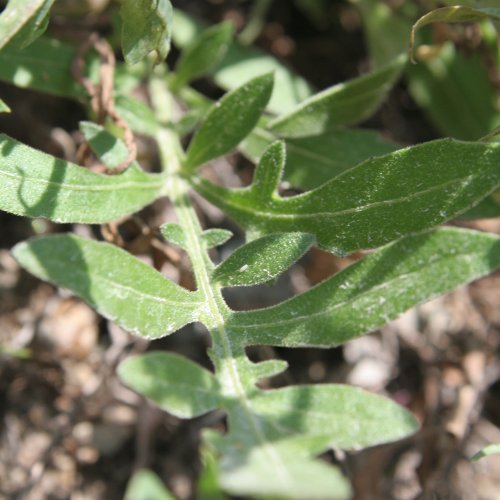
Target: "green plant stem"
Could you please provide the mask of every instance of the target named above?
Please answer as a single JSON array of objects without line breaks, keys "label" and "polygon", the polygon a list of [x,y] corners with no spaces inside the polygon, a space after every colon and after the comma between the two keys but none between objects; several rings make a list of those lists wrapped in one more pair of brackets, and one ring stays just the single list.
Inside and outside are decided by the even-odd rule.
[{"label": "green plant stem", "polygon": [[239,42],[243,45],[251,45],[260,34],[264,25],[265,17],[272,3],[272,0],[257,0],[254,5],[250,14],[250,18],[245,28],[240,34],[238,38]]},{"label": "green plant stem", "polygon": [[286,485],[290,480],[280,458],[271,445],[259,420],[252,408],[250,395],[257,390],[255,386],[255,377],[251,372],[251,364],[247,358],[242,343],[234,342],[225,327],[231,313],[222,296],[221,288],[212,282],[211,275],[213,265],[208,256],[201,237],[202,229],[189,196],[190,185],[179,174],[183,153],[177,136],[171,131],[164,129],[157,136],[161,158],[165,170],[171,174],[170,197],[180,224],[183,228],[197,286],[201,292],[206,303],[206,311],[202,320],[209,330],[212,340],[212,347],[209,351],[209,355],[214,365],[215,373],[221,387],[221,391],[227,402],[226,409],[230,413],[235,404],[240,408],[236,413],[244,418],[244,422],[231,422],[236,426],[249,430],[252,434],[251,441],[266,450],[270,467],[274,467],[277,475]]}]

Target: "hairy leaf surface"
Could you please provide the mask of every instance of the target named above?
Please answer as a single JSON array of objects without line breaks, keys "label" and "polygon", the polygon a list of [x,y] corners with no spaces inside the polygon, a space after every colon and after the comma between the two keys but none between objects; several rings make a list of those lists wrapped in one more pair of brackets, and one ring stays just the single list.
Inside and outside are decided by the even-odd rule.
[{"label": "hairy leaf surface", "polygon": [[331,128],[342,125],[351,125],[368,117],[374,112],[399,76],[406,62],[406,56],[401,56],[391,63],[371,73],[344,83],[338,84],[311,97],[300,104],[290,113],[280,116],[269,124],[269,128],[282,137],[303,137],[320,134]]},{"label": "hairy leaf surface", "polygon": [[72,235],[57,235],[37,238],[18,244],[13,251],[14,255],[23,267],[36,276],[57,285],[67,288],[90,304],[105,317],[112,320],[125,329],[140,336],[148,338],[158,338],[172,333],[183,326],[197,320],[201,305],[199,295],[195,293],[189,292],[168,280],[155,270],[128,253],[110,244],[97,242]]},{"label": "hairy leaf surface", "polygon": [[340,255],[363,249],[375,248],[398,238],[434,227],[456,216],[476,204],[500,184],[500,144],[467,143],[445,139],[403,149],[387,155],[371,159],[344,172],[317,189],[298,196],[281,198],[276,191],[284,164],[283,147],[274,145],[269,148],[256,171],[253,184],[247,188],[231,190],[211,184],[199,178],[192,178],[193,186],[205,197],[255,235],[283,232],[301,231],[314,234],[320,246]]},{"label": "hairy leaf surface", "polygon": [[268,282],[286,270],[306,252],[314,242],[314,236],[304,233],[283,233],[265,236],[240,247],[236,250],[214,270],[213,279],[223,286],[249,286]]},{"label": "hairy leaf surface", "polygon": [[169,52],[173,17],[172,6],[169,0],[124,0],[121,8],[122,24],[122,47],[125,60],[130,66],[142,60],[150,53],[155,51],[157,63],[163,62]]},{"label": "hairy leaf surface", "polygon": [[[284,179],[295,187],[307,190],[316,188],[345,170],[358,164],[374,156],[380,156],[398,150],[400,146],[383,138],[376,132],[365,130],[332,129],[317,135],[300,138],[289,138],[285,140],[286,144],[287,158]],[[257,127],[240,146],[243,154],[257,164],[267,148],[279,137],[264,128]]]},{"label": "hairy leaf surface", "polygon": [[212,373],[186,358],[176,354],[164,352],[153,352],[126,359],[119,365],[118,374],[122,382],[140,394],[148,398],[158,406],[179,418],[193,418],[218,408],[220,403],[219,388],[217,380]]},{"label": "hairy leaf surface", "polygon": [[212,106],[189,146],[185,163],[185,169],[191,170],[215,158],[226,154],[238,145],[256,125],[269,100],[273,86],[273,74],[266,74],[251,80],[235,90],[227,94],[218,102]]},{"label": "hairy leaf surface", "polygon": [[406,238],[376,251],[305,293],[276,306],[261,310],[235,313],[228,326],[237,339],[244,335],[248,344],[255,345],[301,346],[312,345],[326,347],[337,345],[381,326],[413,306],[450,290],[459,285],[481,277],[500,267],[500,239],[494,235],[458,229],[444,228],[430,233]]},{"label": "hairy leaf surface", "polygon": [[0,179],[2,183],[2,196],[0,200],[0,209],[19,215],[34,217],[44,217],[57,222],[70,222],[101,223],[113,220],[136,211],[155,200],[161,193],[164,182],[164,175],[148,174],[133,166],[120,175],[108,176],[94,173],[84,168],[31,148],[1,134],[0,139]]}]

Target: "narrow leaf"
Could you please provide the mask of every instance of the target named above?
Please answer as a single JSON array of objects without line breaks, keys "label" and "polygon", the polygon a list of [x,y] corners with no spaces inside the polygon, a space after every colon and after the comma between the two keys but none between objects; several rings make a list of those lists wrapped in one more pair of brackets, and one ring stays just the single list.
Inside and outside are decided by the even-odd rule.
[{"label": "narrow leaf", "polygon": [[134,132],[147,135],[154,136],[158,131],[160,127],[152,109],[142,102],[128,95],[126,96],[117,96],[115,100],[116,109],[118,113],[127,123]]},{"label": "narrow leaf", "polygon": [[413,26],[410,39],[410,53],[413,53],[414,42],[416,32],[426,25],[438,22],[453,23],[474,22],[489,18],[496,20],[500,20],[500,8],[474,8],[466,6],[458,6],[444,7],[436,9],[421,17]]},{"label": "narrow leaf", "polygon": [[[313,189],[328,181],[345,170],[375,156],[380,156],[395,151],[401,147],[397,144],[383,138],[376,132],[358,129],[353,130],[333,129],[310,137],[286,139],[287,158],[284,179],[289,182],[292,186],[306,190]],[[250,134],[240,146],[243,154],[255,163],[259,161],[267,147],[279,137],[269,131],[259,127]]]},{"label": "narrow leaf", "polygon": [[210,229],[203,232],[201,236],[202,240],[205,244],[207,249],[213,248],[222,245],[228,241],[233,235],[231,231],[223,229],[215,228],[214,229]]},{"label": "narrow leaf", "polygon": [[482,458],[493,455],[500,454],[500,444],[492,444],[487,446],[482,449],[471,458],[472,461],[476,461],[481,459]]},{"label": "narrow leaf", "polygon": [[94,173],[86,169],[31,148],[18,142],[0,133],[0,178],[2,185],[2,196],[0,200],[0,209],[14,214],[32,217],[44,217],[57,222],[70,222],[99,223],[111,221],[134,212],[152,202],[161,195],[165,179],[162,175],[146,173],[133,166],[120,175],[108,176]]},{"label": "narrow leaf", "polygon": [[142,469],[135,472],[128,484],[125,494],[124,500],[176,500],[167,490],[158,476],[149,470]]},{"label": "narrow leaf", "polygon": [[455,217],[480,201],[500,184],[500,143],[489,144],[467,143],[446,139],[427,143],[397,151],[388,155],[371,159],[342,173],[317,189],[298,196],[282,198],[275,194],[264,199],[251,188],[231,190],[211,184],[199,178],[194,178],[190,181],[201,194],[254,234],[300,231],[314,234],[320,246],[332,252],[342,255],[362,249],[374,248],[407,235],[429,229]]},{"label": "narrow leaf", "polygon": [[124,0],[121,7],[122,27],[122,47],[125,60],[127,64],[132,65],[137,63],[143,59],[151,52],[155,51],[157,63],[163,62],[169,52],[173,17],[172,6],[169,0]]},{"label": "narrow leaf", "polygon": [[183,249],[187,249],[187,245],[186,236],[183,228],[180,224],[176,223],[167,223],[161,226],[160,230],[164,238],[171,243]]},{"label": "narrow leaf", "polygon": [[[295,434],[309,436],[328,436],[328,446],[344,449],[360,449],[401,439],[413,434],[419,427],[415,418],[408,410],[388,399],[365,391],[361,389],[345,385],[322,384],[311,386],[297,386],[261,392],[252,399],[252,406],[265,426],[272,428],[268,432],[283,437]],[[276,415],[280,415],[279,422],[276,421]]]},{"label": "narrow leaf", "polygon": [[19,244],[13,249],[13,254],[23,267],[39,278],[67,288],[90,304],[101,314],[132,333],[147,338],[159,338],[167,335],[187,324],[197,320],[200,309],[199,295],[188,291],[168,280],[155,270],[128,253],[110,244],[97,242],[71,235],[58,235],[36,238]]},{"label": "narrow leaf", "polygon": [[180,418],[193,418],[218,408],[220,402],[218,382],[212,373],[186,358],[176,354],[164,352],[153,352],[126,359],[118,366],[118,374],[123,383],[135,391],[149,399],[161,408]]},{"label": "narrow leaf", "polygon": [[0,113],[10,113],[11,111],[7,104],[2,100],[0,98]]},{"label": "narrow leaf", "polygon": [[54,0],[10,0],[5,8],[0,15],[0,49],[10,43],[16,47],[29,45],[45,31],[47,25],[49,12]]},{"label": "narrow leaf", "polygon": [[223,22],[206,30],[194,40],[194,42],[183,50],[175,69],[174,87],[178,88],[186,84],[192,80],[208,73],[222,60],[226,53],[232,38],[234,30],[234,25],[230,22]]},{"label": "narrow leaf", "polygon": [[264,283],[273,279],[286,270],[306,252],[314,242],[314,237],[304,233],[284,233],[268,235],[240,247],[214,270],[213,279],[223,286],[246,286]]},{"label": "narrow leaf", "polygon": [[489,273],[500,266],[500,239],[494,235],[467,230],[450,228],[443,228],[431,233],[409,237],[378,250],[307,292],[276,306],[262,310],[234,313],[228,326],[235,338],[245,335],[247,345],[305,346],[327,347],[334,346],[378,328],[410,308],[416,305]]},{"label": "narrow leaf", "polygon": [[391,63],[373,72],[350,81],[336,85],[313,96],[301,103],[291,112],[277,118],[268,125],[270,129],[282,137],[305,137],[322,133],[329,129],[341,125],[348,125],[359,122],[368,117],[374,112],[399,76],[406,62],[406,56],[401,56]]},{"label": "narrow leaf", "polygon": [[273,86],[273,74],[265,74],[250,81],[226,95],[210,109],[205,119],[190,144],[184,167],[189,171],[217,157],[224,155],[237,146],[256,125],[270,97]]}]

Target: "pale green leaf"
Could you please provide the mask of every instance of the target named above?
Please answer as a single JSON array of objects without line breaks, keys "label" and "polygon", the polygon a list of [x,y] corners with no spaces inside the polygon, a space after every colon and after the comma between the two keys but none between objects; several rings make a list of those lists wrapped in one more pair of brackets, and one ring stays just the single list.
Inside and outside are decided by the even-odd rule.
[{"label": "pale green leaf", "polygon": [[124,0],[121,7],[122,27],[122,49],[126,63],[130,65],[138,63],[154,50],[156,57],[156,62],[160,64],[166,57],[170,48],[173,15],[172,6],[169,0]]},{"label": "pale green leaf", "polygon": [[99,223],[111,221],[134,212],[152,202],[161,195],[165,180],[163,175],[145,173],[136,167],[131,167],[120,175],[110,176],[93,173],[89,170],[31,148],[1,134],[0,139],[0,178],[2,185],[2,196],[0,200],[0,209],[14,214],[32,217],[44,217],[57,222],[72,222]]},{"label": "pale green leaf", "polygon": [[270,129],[282,137],[303,137],[320,134],[331,128],[341,125],[350,125],[369,117],[375,111],[387,94],[399,76],[406,62],[406,56],[401,56],[384,67],[350,81],[333,86],[313,96],[301,103],[292,111],[273,120],[269,125]]},{"label": "pale green leaf", "polygon": [[155,270],[130,254],[110,244],[97,242],[72,235],[56,235],[37,238],[19,244],[13,249],[13,254],[23,267],[36,276],[57,285],[67,288],[90,304],[100,313],[128,331],[146,338],[159,338],[172,333],[187,324],[197,321],[201,306],[199,294],[188,291],[168,280]]},{"label": "pale green leaf", "polygon": [[240,247],[215,269],[213,275],[213,280],[223,286],[247,286],[265,283],[273,279],[286,270],[306,252],[314,242],[314,237],[305,233],[279,233],[265,236]]},{"label": "pale green leaf", "polygon": [[492,444],[487,446],[482,449],[471,458],[472,461],[476,461],[481,459],[482,458],[493,455],[500,454],[500,444]]},{"label": "pale green leaf", "polygon": [[209,229],[203,232],[201,236],[202,241],[204,242],[207,249],[213,248],[222,245],[228,241],[233,235],[232,231],[216,228],[212,228],[214,229]]},{"label": "pale green leaf", "polygon": [[2,100],[0,98],[0,113],[10,113],[11,111],[7,104]]},{"label": "pale green leaf", "polygon": [[159,407],[180,418],[193,418],[218,408],[220,404],[220,391],[217,380],[212,373],[186,358],[173,353],[161,352],[153,352],[126,359],[118,366],[118,374],[122,382],[140,394],[148,398]]},{"label": "pale green leaf", "polygon": [[[222,62],[215,70],[213,75],[216,83],[224,89],[231,90],[243,85],[249,79],[254,78],[267,72],[274,72],[276,84],[268,105],[269,110],[276,113],[285,113],[291,111],[299,102],[312,94],[312,88],[307,82],[282,63],[272,56],[252,47],[243,47],[233,40]],[[176,9],[174,13],[174,30],[173,34],[174,42],[181,48],[187,47],[203,31],[203,27],[186,13]]]},{"label": "pale green leaf", "polygon": [[192,80],[209,73],[216,66],[217,66],[225,55],[231,42],[234,30],[234,24],[228,21],[209,28],[202,33],[187,47],[182,51],[178,62],[175,68],[175,74],[173,83],[174,87],[178,88],[186,84]]},{"label": "pale green leaf", "polygon": [[[383,138],[376,132],[358,129],[353,130],[339,129],[333,129],[310,137],[286,139],[287,158],[284,179],[295,187],[307,190],[316,188],[350,167],[354,166],[371,157],[384,155],[400,148],[397,144]],[[275,134],[262,128],[258,127],[240,144],[240,149],[246,157],[257,163],[268,146],[278,138]]]},{"label": "pale green leaf", "polygon": [[134,473],[127,486],[127,491],[126,489],[124,500],[175,500],[175,497],[170,494],[158,476],[151,471],[143,469]]},{"label": "pale green leaf", "polygon": [[371,159],[344,172],[318,188],[298,196],[283,198],[276,193],[282,163],[267,160],[265,155],[255,174],[255,180],[251,187],[240,189],[227,189],[207,182],[199,178],[193,178],[191,182],[198,192],[229,215],[254,235],[295,231],[313,233],[321,247],[341,255],[363,249],[374,248],[407,235],[429,229],[455,217],[476,204],[500,185],[500,143],[487,144],[469,143],[445,139],[406,148],[387,155]]},{"label": "pale green leaf", "polygon": [[273,86],[273,74],[266,74],[249,81],[242,86],[225,95],[221,100],[213,105],[190,143],[184,167],[189,171],[215,158],[226,154],[238,145],[256,125],[270,97]]},{"label": "pale green leaf", "polygon": [[160,230],[164,238],[171,243],[181,248],[186,249],[187,247],[187,243],[184,228],[180,224],[176,223],[167,223],[161,226]]},{"label": "pale green leaf", "polygon": [[49,12],[55,0],[9,0],[5,8],[0,15],[0,49],[9,44],[14,47],[26,46],[30,44],[44,32],[47,26]]},{"label": "pale green leaf", "polygon": [[454,23],[475,22],[490,18],[496,20],[500,20],[500,8],[491,7],[485,8],[474,8],[466,6],[455,5],[450,7],[444,7],[433,10],[420,18],[413,26],[410,39],[410,52],[413,51],[415,35],[418,30],[427,25],[437,22]]},{"label": "pale green leaf", "polygon": [[203,468],[199,477],[196,490],[196,498],[211,500],[228,500],[228,498],[222,491],[219,482],[219,466],[215,451],[208,446],[204,446],[201,450]]},{"label": "pale green leaf", "polygon": [[153,111],[144,103],[130,96],[119,95],[115,99],[115,105],[118,113],[125,121],[134,132],[151,136],[155,136],[159,129],[160,128]]},{"label": "pale green leaf", "polygon": [[[91,122],[83,121],[79,125],[80,130],[94,153],[107,167],[111,169],[117,167],[127,157],[128,153],[127,147],[123,142],[107,131],[100,125]],[[139,168],[137,163],[133,162],[134,168]]]},{"label": "pale green leaf", "polygon": [[285,346],[317,346],[328,347],[336,345],[380,327],[415,305],[489,273],[500,266],[500,242],[498,236],[461,229],[443,228],[431,233],[409,237],[378,250],[307,292],[276,306],[262,310],[234,313],[228,326],[235,338],[246,337],[246,343]]}]

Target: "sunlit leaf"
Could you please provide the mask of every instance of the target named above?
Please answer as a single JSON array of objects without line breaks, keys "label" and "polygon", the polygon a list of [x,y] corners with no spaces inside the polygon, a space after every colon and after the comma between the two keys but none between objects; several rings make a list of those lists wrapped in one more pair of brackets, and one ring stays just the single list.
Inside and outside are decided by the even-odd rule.
[{"label": "sunlit leaf", "polygon": [[10,109],[4,101],[0,99],[0,113],[10,113],[11,111]]},{"label": "sunlit leaf", "polygon": [[136,64],[152,52],[156,52],[156,62],[162,62],[166,57],[170,48],[173,15],[172,6],[169,0],[124,0],[121,7],[122,27],[122,47],[125,60],[129,65]]},{"label": "sunlit leaf", "polygon": [[226,95],[210,109],[190,144],[184,166],[188,170],[193,170],[197,167],[215,158],[226,154],[238,145],[256,125],[270,97],[273,86],[273,74],[265,74],[250,81]]},{"label": "sunlit leaf", "polygon": [[286,270],[307,251],[314,242],[314,237],[304,233],[283,233],[265,236],[240,247],[236,250],[214,270],[213,279],[223,286],[248,286],[268,282]]},{"label": "sunlit leaf", "polygon": [[14,47],[20,47],[29,45],[44,32],[47,26],[49,12],[55,0],[9,0],[5,8],[0,15],[0,49],[9,44]]},{"label": "sunlit leaf", "polygon": [[132,213],[150,203],[160,196],[165,182],[163,176],[156,174],[148,174],[133,166],[120,175],[111,176],[94,173],[84,168],[29,147],[1,134],[0,139],[0,179],[2,183],[2,195],[0,199],[0,209],[19,215],[34,217],[44,217],[57,222],[75,222],[98,223],[107,222]]},{"label": "sunlit leaf", "polygon": [[472,461],[476,461],[488,456],[500,454],[500,444],[492,444],[487,446],[482,449],[471,458]]},{"label": "sunlit leaf", "polygon": [[248,344],[256,345],[301,346],[312,345],[326,347],[337,345],[381,326],[413,306],[450,290],[459,285],[481,277],[500,267],[500,239],[494,235],[453,228],[443,228],[431,233],[406,238],[373,253],[307,292],[276,306],[262,310],[236,313],[232,316],[229,327],[237,339],[244,335]]},{"label": "sunlit leaf", "polygon": [[199,365],[179,355],[165,352],[153,352],[126,359],[119,365],[118,374],[123,383],[149,399],[161,408],[180,418],[192,418],[218,408],[220,403],[220,390],[216,379],[213,374]]},{"label": "sunlit leaf", "polygon": [[72,235],[57,235],[37,238],[19,244],[13,249],[13,254],[23,267],[36,276],[57,285],[67,288],[90,304],[105,317],[114,321],[126,330],[146,338],[158,338],[172,333],[186,324],[197,321],[201,306],[199,295],[188,291],[168,280],[155,270],[130,254],[110,244],[97,242]]},{"label": "sunlit leaf", "polygon": [[134,473],[127,486],[127,491],[126,489],[124,500],[175,500],[175,498],[170,494],[156,474],[148,470],[142,469]]},{"label": "sunlit leaf", "polygon": [[369,160],[344,172],[320,187],[301,195],[285,198],[280,197],[276,192],[284,162],[284,156],[278,159],[279,149],[271,145],[272,155],[264,156],[256,172],[252,186],[241,189],[229,189],[209,183],[197,177],[192,179],[193,185],[201,194],[248,230],[253,236],[281,232],[299,231],[315,234],[320,247],[341,255],[363,249],[374,248],[407,235],[432,228],[466,211],[500,185],[500,144],[466,143],[447,139],[422,144]]},{"label": "sunlit leaf", "polygon": [[359,122],[368,117],[375,111],[385,97],[400,74],[406,62],[406,56],[400,56],[393,62],[379,69],[348,82],[338,84],[315,95],[301,103],[292,111],[277,118],[268,125],[270,129],[282,137],[303,137],[320,134],[331,128],[341,125],[349,125]]}]

